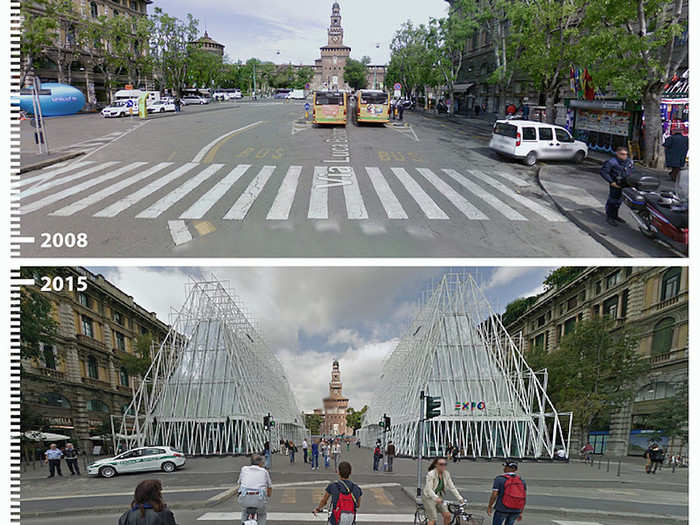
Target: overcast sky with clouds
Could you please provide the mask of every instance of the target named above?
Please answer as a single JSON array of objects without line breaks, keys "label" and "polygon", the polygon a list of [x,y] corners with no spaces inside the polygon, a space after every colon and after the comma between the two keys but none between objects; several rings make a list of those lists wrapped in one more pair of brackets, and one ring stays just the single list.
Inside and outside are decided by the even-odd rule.
[{"label": "overcast sky with clouds", "polygon": [[382,361],[391,353],[409,322],[414,318],[421,295],[448,271],[470,272],[481,285],[495,310],[500,313],[509,302],[518,297],[531,295],[542,290],[542,281],[552,268],[509,267],[497,268],[259,268],[88,268],[95,273],[99,273],[149,311],[155,311],[161,320],[170,323],[170,313],[179,309],[185,301],[185,283],[214,276],[228,285],[259,324],[262,335],[285,368],[300,408],[306,411],[321,406],[321,399],[327,394],[332,360],[339,359],[345,394],[349,397],[351,406],[360,408],[369,402],[380,373]]},{"label": "overcast sky with clouds", "polygon": [[[172,16],[184,19],[189,12],[199,20],[202,33],[206,29],[211,37],[226,46],[226,54],[234,61],[247,59],[253,57],[278,63],[288,63],[312,65],[314,60],[320,57],[319,47],[327,44],[327,33],[333,0],[256,0],[252,1],[232,0],[154,0],[148,11],[152,13],[155,7],[159,7]],[[341,14],[345,31],[345,43],[352,48],[351,57],[359,59],[365,55],[371,57],[373,63],[387,64],[390,56],[389,45],[395,32],[403,22],[409,19],[416,23],[427,23],[430,17],[439,18],[447,14],[448,3],[444,0],[403,1],[399,0],[341,0]]]}]

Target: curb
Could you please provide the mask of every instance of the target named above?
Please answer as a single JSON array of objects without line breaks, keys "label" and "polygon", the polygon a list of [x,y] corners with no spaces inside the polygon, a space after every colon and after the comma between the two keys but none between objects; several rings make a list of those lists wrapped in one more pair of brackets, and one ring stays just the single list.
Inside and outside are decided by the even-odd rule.
[{"label": "curb", "polygon": [[538,167],[535,178],[539,186],[547,195],[555,205],[557,209],[580,229],[586,233],[609,251],[616,257],[627,258],[633,258],[634,256],[626,252],[606,239],[591,228],[580,221],[572,214],[562,206],[559,203],[548,191],[540,179],[540,174],[545,167]]},{"label": "curb", "polygon": [[[526,512],[547,513],[557,512],[557,517],[592,518],[612,518],[631,519],[636,523],[647,523],[650,525],[674,525],[689,524],[688,518],[680,516],[657,515],[623,512],[614,512],[583,509],[576,509],[536,506],[527,505]],[[412,500],[417,502],[418,498],[415,495],[415,491],[405,487],[401,486],[402,491]],[[470,510],[486,513],[486,508],[470,506]]]},{"label": "curb", "polygon": [[26,166],[20,168],[19,174],[23,174],[32,171],[38,170],[62,162],[85,155],[85,151],[79,151],[70,153],[51,159],[49,159]]},{"label": "curb", "polygon": [[231,488],[217,495],[213,496],[206,501],[206,503],[215,506],[228,500],[233,497],[240,487],[238,483]]},{"label": "curb", "polygon": [[[120,506],[114,506],[94,507],[70,510],[58,510],[27,512],[20,511],[20,519],[41,518],[52,516],[64,517],[71,516],[81,516],[89,514],[102,514],[115,513],[119,514],[128,510],[128,504]],[[176,503],[168,504],[168,508],[172,510],[195,510],[208,508],[213,505],[207,500],[202,501],[185,503]]]}]

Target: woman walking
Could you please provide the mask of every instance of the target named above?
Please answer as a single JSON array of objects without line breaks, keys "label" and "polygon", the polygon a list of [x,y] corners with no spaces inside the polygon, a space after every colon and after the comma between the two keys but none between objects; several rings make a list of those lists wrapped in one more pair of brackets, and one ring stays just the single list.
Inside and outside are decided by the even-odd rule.
[{"label": "woman walking", "polygon": [[162,497],[162,486],[160,480],[145,480],[137,485],[134,495],[130,510],[126,511],[119,519],[119,525],[176,525],[175,519],[173,513],[168,509]]},{"label": "woman walking", "polygon": [[333,458],[334,464],[334,469],[337,474],[338,470],[338,466],[340,461],[341,450],[341,446],[339,440],[337,440],[333,443],[332,448],[332,450],[331,450]]},{"label": "woman walking", "polygon": [[288,445],[290,458],[290,463],[294,464],[295,460],[295,457],[296,447],[293,441],[289,440],[291,441],[288,441]]},{"label": "woman walking", "polygon": [[445,525],[449,524],[451,518],[451,514],[444,503],[445,499],[445,495],[448,491],[454,495],[459,502],[464,502],[463,498],[455,486],[447,469],[448,460],[444,457],[438,457],[433,460],[429,467],[423,492],[423,502],[428,520],[428,525],[437,525],[439,517],[441,514]]}]

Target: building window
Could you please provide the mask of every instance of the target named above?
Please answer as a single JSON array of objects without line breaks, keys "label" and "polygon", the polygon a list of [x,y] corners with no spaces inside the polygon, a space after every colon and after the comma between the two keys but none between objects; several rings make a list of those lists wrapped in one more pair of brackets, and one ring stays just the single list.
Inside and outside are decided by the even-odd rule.
[{"label": "building window", "polygon": [[680,292],[681,274],[681,268],[671,268],[664,272],[662,277],[661,296],[660,300],[665,301],[677,296]]},{"label": "building window", "polygon": [[586,299],[586,290],[584,290],[580,292],[579,296],[579,300],[580,302],[584,302]]},{"label": "building window", "polygon": [[141,330],[141,335],[146,335],[148,334],[148,330],[144,327],[141,327],[140,332]]},{"label": "building window", "polygon": [[626,267],[625,270],[625,277],[627,277],[631,276],[633,269],[632,267]]},{"label": "building window", "polygon": [[99,14],[98,11],[98,7],[95,1],[91,2],[90,1],[90,5],[91,17],[94,19],[98,18]]},{"label": "building window", "polygon": [[82,330],[84,335],[94,338],[94,332],[93,328],[92,319],[86,316],[81,316]]},{"label": "building window", "polygon": [[629,298],[629,289],[625,289],[622,294],[621,308],[620,315],[623,319],[627,317]]},{"label": "building window", "polygon": [[126,404],[128,405],[123,405],[121,408],[121,412],[124,416],[124,414],[133,416],[135,414],[133,408],[130,408],[130,404]]},{"label": "building window", "polygon": [[599,317],[600,313],[600,305],[597,304],[593,306],[592,312],[592,316],[595,320],[596,319]]},{"label": "building window", "polygon": [[121,367],[119,372],[120,382],[121,385],[127,387],[129,386],[129,375],[127,371],[124,367]]},{"label": "building window", "polygon": [[542,333],[535,337],[534,342],[534,349],[537,350],[543,350],[545,347],[545,337],[544,333]]},{"label": "building window", "polygon": [[564,335],[568,335],[570,333],[574,331],[576,324],[576,317],[573,317],[569,319],[564,323]]},{"label": "building window", "polygon": [[43,345],[42,353],[43,357],[43,361],[44,367],[49,369],[56,370],[56,359],[55,350],[53,346],[49,345]]},{"label": "building window", "polygon": [[86,308],[90,309],[91,307],[91,302],[90,298],[87,294],[83,293],[79,293],[78,298],[79,304]]},{"label": "building window", "polygon": [[87,402],[87,411],[98,412],[108,413],[110,412],[109,408],[106,403],[100,400],[96,399],[92,399]]},{"label": "building window", "polygon": [[55,392],[48,392],[40,395],[38,400],[40,404],[56,407],[63,408],[71,408],[70,402],[63,396]]},{"label": "building window", "polygon": [[537,321],[537,326],[540,327],[544,326],[545,322],[545,316],[543,315],[539,317]]},{"label": "building window", "polygon": [[635,395],[635,402],[651,401],[672,398],[676,393],[674,386],[670,383],[661,381],[661,382],[650,383],[639,389]]},{"label": "building window", "polygon": [[673,339],[673,334],[675,322],[673,318],[667,317],[657,323],[654,328],[652,340],[652,356],[655,356],[667,353],[671,350]]},{"label": "building window", "polygon": [[601,281],[597,281],[595,285],[595,292],[596,294],[600,294],[602,290]]},{"label": "building window", "polygon": [[124,325],[124,320],[123,316],[120,311],[113,310],[113,321],[122,326]]},{"label": "building window", "polygon": [[133,10],[137,10],[137,4],[135,0],[131,0],[130,3],[130,8]]},{"label": "building window", "polygon": [[567,309],[570,310],[574,309],[577,305],[577,297],[573,296],[575,297],[570,298],[567,303]]},{"label": "building window", "polygon": [[562,302],[559,307],[559,315],[563,315],[565,311],[565,306]]},{"label": "building window", "polygon": [[620,281],[620,271],[616,271],[608,276],[606,279],[606,288],[609,289],[613,287],[619,283]]},{"label": "building window", "polygon": [[606,316],[615,319],[617,318],[618,308],[618,296],[616,295],[604,301],[603,306],[603,316]]},{"label": "building window", "polygon": [[117,349],[123,352],[127,351],[126,350],[125,338],[124,334],[114,331],[115,337],[115,342]]},{"label": "building window", "polygon": [[93,379],[99,379],[98,365],[95,357],[89,356],[87,360],[87,372],[89,377]]}]

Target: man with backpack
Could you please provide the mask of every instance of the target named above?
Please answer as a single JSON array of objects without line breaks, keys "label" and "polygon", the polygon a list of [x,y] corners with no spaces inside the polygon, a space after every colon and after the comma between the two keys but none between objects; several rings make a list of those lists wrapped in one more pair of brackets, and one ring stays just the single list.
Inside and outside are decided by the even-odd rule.
[{"label": "man with backpack", "polygon": [[517,521],[521,521],[526,501],[526,483],[517,474],[518,464],[514,462],[508,461],[504,464],[504,474],[495,478],[490,499],[487,510],[489,516],[493,515],[493,525],[512,525]]},{"label": "man with backpack", "polygon": [[373,471],[378,471],[379,469],[379,463],[383,456],[380,445],[381,445],[380,441],[377,441],[373,453]]},{"label": "man with backpack", "polygon": [[318,506],[314,509],[313,514],[315,515],[323,510],[330,497],[331,501],[331,510],[328,521],[328,525],[353,525],[356,519],[357,509],[359,509],[362,492],[359,486],[350,481],[351,467],[350,463],[343,461],[338,465],[339,480],[326,486],[325,492]]}]

